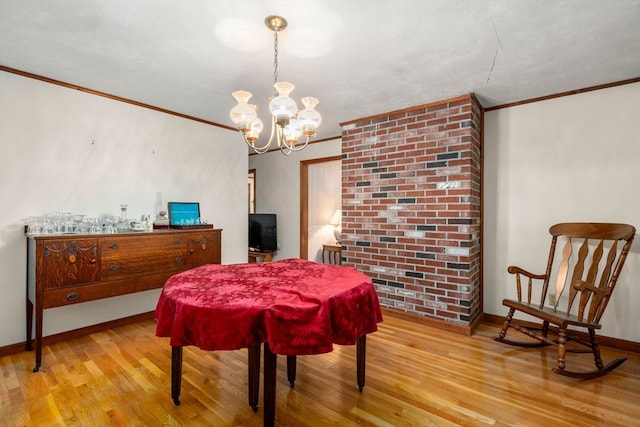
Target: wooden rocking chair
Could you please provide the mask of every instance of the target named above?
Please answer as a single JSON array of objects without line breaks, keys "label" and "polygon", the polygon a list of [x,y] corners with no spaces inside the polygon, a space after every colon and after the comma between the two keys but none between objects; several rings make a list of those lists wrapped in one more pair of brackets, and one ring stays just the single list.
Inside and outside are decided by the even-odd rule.
[{"label": "wooden rocking chair", "polygon": [[[509,310],[497,340],[512,345],[528,347],[556,346],[558,352],[557,367],[553,368],[553,372],[570,377],[586,379],[604,375],[622,364],[627,358],[619,358],[604,366],[601,357],[595,330],[601,328],[600,320],[612,294],[637,230],[632,225],[605,223],[563,223],[552,226],[549,231],[552,237],[547,267],[545,274],[534,274],[515,266],[508,266],[508,273],[516,275],[517,300],[504,299],[503,303]],[[581,372],[565,369],[565,352],[593,353],[596,369],[592,371]],[[516,309],[538,319],[543,323],[536,327],[526,326],[532,322],[521,322],[513,318]],[[514,341],[505,338],[510,327],[538,341]],[[566,239],[558,266],[554,268],[556,243],[561,235]],[[588,332],[588,342],[584,333],[579,338],[570,327],[586,328]],[[525,301],[522,297],[522,276],[528,278]],[[552,270],[556,276],[555,289],[548,293]],[[562,297],[567,300],[566,311],[557,308]],[[575,342],[587,347],[567,348],[567,342]],[[539,301],[531,302],[534,294],[539,295]],[[545,307],[548,296],[550,305]],[[533,289],[540,284],[542,289]],[[549,338],[549,334],[553,334],[554,339]]]}]

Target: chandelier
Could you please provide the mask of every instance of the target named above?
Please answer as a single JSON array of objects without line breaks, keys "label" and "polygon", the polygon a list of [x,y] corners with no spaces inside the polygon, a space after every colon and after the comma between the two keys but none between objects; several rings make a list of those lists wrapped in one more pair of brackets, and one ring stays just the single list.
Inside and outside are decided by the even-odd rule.
[{"label": "chandelier", "polygon": [[[287,21],[282,17],[273,15],[265,18],[265,25],[274,32],[274,95],[270,98],[269,109],[271,116],[271,133],[268,142],[261,146],[257,143],[260,133],[264,127],[262,120],[257,116],[257,105],[247,103],[253,95],[247,91],[236,91],[232,93],[238,104],[229,111],[231,119],[250,148],[260,155],[270,150],[275,138],[275,142],[282,153],[288,155],[293,151],[298,151],[303,149],[308,145],[310,138],[314,137],[317,129],[321,122],[321,115],[314,109],[319,101],[313,97],[304,97],[301,101],[305,108],[299,112],[296,102],[288,95],[296,88],[291,82],[278,82],[278,32],[286,29]],[[302,136],[304,141],[298,141]]]}]

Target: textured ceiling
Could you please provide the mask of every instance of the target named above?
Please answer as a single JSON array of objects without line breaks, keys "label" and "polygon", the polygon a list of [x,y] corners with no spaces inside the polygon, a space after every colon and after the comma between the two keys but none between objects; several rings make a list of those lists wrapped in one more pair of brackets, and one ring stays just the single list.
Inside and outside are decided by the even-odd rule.
[{"label": "textured ceiling", "polygon": [[0,0],[0,65],[35,74],[230,126],[229,111],[235,104],[230,92],[241,89],[251,91],[261,111],[266,111],[273,81],[273,34],[262,24],[267,14],[282,14],[290,24],[280,35],[279,78],[297,85],[292,97],[317,96],[323,120],[318,139],[340,135],[339,123],[474,92],[484,108],[639,77],[640,73],[640,0],[493,0],[345,0],[333,1],[101,0]]}]

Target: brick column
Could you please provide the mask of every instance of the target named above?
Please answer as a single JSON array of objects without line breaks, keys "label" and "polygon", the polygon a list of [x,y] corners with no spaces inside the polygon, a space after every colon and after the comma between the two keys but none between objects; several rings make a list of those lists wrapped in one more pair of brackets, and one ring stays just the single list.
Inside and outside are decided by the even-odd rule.
[{"label": "brick column", "polygon": [[480,228],[481,133],[482,119],[481,108],[473,94],[457,98],[359,120],[343,124],[342,145],[342,230],[343,256],[347,265],[352,265],[373,278],[382,306],[465,326],[471,326],[481,316],[480,267]]}]

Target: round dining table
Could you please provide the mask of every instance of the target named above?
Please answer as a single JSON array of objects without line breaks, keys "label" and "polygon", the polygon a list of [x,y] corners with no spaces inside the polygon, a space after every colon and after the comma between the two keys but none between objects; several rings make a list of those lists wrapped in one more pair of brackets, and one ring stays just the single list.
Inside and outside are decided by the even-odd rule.
[{"label": "round dining table", "polygon": [[248,348],[248,389],[249,405],[257,412],[259,395],[260,349],[262,345],[264,354],[264,374],[263,421],[265,426],[274,426],[275,420],[276,354],[287,356],[288,378],[292,387],[295,380],[295,356],[321,354],[333,351],[333,345],[356,345],[357,363],[357,383],[361,392],[364,386],[366,345],[366,335],[377,330],[377,325],[383,319],[376,291],[369,277],[350,266],[323,264],[296,258],[264,263],[230,264],[226,265],[208,264],[172,276],[165,284],[154,312],[157,320],[156,336],[168,337],[172,352],[172,380],[171,391],[174,404],[179,405],[182,365],[182,350],[184,346],[194,346],[206,351],[233,350]]}]

